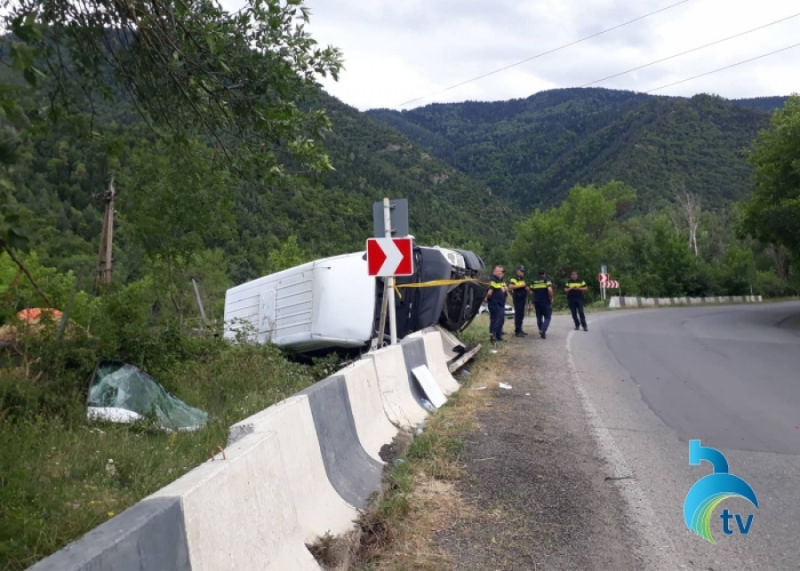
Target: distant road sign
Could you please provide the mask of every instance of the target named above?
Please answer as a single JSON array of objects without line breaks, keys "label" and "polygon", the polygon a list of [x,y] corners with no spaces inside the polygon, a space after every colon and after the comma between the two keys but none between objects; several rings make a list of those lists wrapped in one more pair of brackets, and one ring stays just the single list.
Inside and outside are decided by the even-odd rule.
[{"label": "distant road sign", "polygon": [[409,276],[414,274],[413,253],[413,238],[371,238],[366,241],[368,275],[380,277],[403,276]]},{"label": "distant road sign", "polygon": [[[390,213],[391,219],[391,236],[398,238],[408,236],[409,232],[408,211],[408,199],[390,200],[391,209]],[[384,204],[382,201],[373,203],[374,236],[382,238],[386,236],[384,217]]]},{"label": "distant road sign", "polygon": [[608,280],[606,283],[605,287],[608,289],[619,289],[619,283],[618,281]]},{"label": "distant road sign", "polygon": [[601,274],[598,274],[598,279],[601,285],[605,285],[608,281],[608,275],[603,273],[599,273]]}]

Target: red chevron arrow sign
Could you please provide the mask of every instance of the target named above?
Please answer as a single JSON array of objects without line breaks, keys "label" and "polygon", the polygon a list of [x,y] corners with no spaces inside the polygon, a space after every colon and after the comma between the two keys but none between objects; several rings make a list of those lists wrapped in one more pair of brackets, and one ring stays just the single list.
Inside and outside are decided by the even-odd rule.
[{"label": "red chevron arrow sign", "polygon": [[414,272],[412,238],[369,238],[366,243],[368,275],[381,277],[402,276],[411,276]]},{"label": "red chevron arrow sign", "polygon": [[598,273],[598,279],[600,283],[601,287],[608,289],[619,289],[619,282],[614,280],[610,280],[609,274]]}]

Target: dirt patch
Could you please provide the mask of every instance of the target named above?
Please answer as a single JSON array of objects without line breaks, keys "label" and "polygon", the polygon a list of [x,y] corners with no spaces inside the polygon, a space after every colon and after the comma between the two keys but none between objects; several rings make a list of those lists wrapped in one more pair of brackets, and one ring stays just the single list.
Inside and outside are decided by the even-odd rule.
[{"label": "dirt patch", "polygon": [[555,318],[547,340],[536,338],[513,339],[504,350],[507,369],[502,381],[511,385],[512,390],[492,389],[494,399],[476,413],[479,427],[463,437],[466,445],[461,458],[461,467],[468,476],[455,484],[456,492],[473,509],[473,517],[459,520],[439,530],[431,547],[445,554],[449,563],[439,569],[514,569],[556,570],[577,569],[622,571],[642,568],[631,554],[627,540],[632,534],[625,519],[624,504],[611,483],[606,482],[602,459],[598,458],[567,364],[565,340],[571,324],[566,318]]},{"label": "dirt patch", "polygon": [[406,430],[402,430],[394,437],[392,442],[380,448],[379,455],[382,460],[389,465],[402,456],[408,446],[413,440],[413,432]]}]

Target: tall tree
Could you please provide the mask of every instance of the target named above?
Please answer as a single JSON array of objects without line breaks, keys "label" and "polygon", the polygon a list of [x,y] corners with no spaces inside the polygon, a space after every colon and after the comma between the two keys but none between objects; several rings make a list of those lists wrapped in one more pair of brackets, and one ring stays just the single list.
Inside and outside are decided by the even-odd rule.
[{"label": "tall tree", "polygon": [[743,228],[752,235],[764,241],[783,245],[795,256],[800,256],[800,96],[794,96],[787,101],[784,108],[776,111],[772,118],[772,128],[761,133],[751,158],[755,168],[756,187],[753,196],[744,208]]},{"label": "tall tree", "polygon": [[696,194],[688,192],[684,187],[681,193],[678,194],[681,210],[686,220],[689,238],[689,246],[697,258],[699,251],[697,241],[697,235],[702,213],[702,209],[700,199]]}]

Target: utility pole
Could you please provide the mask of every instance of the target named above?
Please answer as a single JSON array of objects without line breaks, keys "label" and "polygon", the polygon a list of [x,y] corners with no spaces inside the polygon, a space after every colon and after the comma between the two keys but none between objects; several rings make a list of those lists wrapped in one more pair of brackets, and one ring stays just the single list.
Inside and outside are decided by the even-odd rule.
[{"label": "utility pole", "polygon": [[98,254],[98,258],[95,281],[95,294],[99,293],[100,283],[104,282],[107,288],[111,286],[112,282],[113,250],[113,229],[115,192],[113,176],[108,189],[104,194],[105,209],[103,226]]}]

